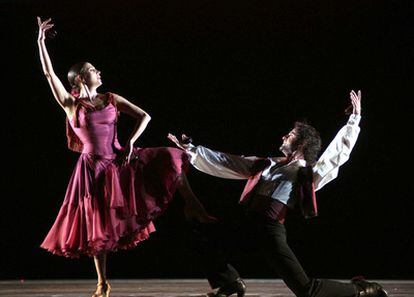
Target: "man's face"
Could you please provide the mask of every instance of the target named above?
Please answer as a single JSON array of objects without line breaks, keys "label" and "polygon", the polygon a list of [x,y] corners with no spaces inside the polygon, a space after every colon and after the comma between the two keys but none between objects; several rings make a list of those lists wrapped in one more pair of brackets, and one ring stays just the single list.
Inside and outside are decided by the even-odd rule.
[{"label": "man's face", "polygon": [[287,156],[293,153],[294,149],[293,147],[297,139],[297,133],[296,129],[292,129],[289,133],[282,137],[283,142],[279,149],[281,152]]}]

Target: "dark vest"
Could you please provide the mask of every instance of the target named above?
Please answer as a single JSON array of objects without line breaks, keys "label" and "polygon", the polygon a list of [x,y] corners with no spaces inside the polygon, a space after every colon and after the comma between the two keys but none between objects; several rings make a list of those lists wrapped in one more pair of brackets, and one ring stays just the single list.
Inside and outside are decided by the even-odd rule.
[{"label": "dark vest", "polygon": [[[315,191],[315,186],[313,180],[313,174],[312,167],[304,167],[299,169],[297,179],[294,190],[295,204],[294,208],[300,212],[303,217],[308,218],[317,216],[317,205]],[[261,175],[265,168],[270,165],[270,159],[261,159],[256,162],[254,167],[253,174],[248,180],[241,195],[239,202],[242,204],[246,204],[252,197],[254,195],[255,189],[260,179]]]}]

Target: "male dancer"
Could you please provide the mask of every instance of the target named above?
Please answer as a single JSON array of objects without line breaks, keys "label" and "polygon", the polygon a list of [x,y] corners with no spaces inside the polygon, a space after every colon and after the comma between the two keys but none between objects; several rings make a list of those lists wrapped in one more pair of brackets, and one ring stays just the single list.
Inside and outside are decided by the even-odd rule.
[{"label": "male dancer", "polygon": [[[188,138],[184,134],[181,141],[171,134],[167,137],[190,155],[192,165],[200,171],[219,177],[231,179],[247,179],[248,181],[239,201],[247,206],[248,212],[249,225],[253,226],[255,237],[267,261],[297,297],[387,297],[387,293],[379,284],[359,279],[353,279],[350,284],[330,280],[309,278],[305,272],[287,243],[284,222],[287,208],[297,209],[306,217],[317,216],[317,210],[314,192],[320,189],[326,184],[337,177],[339,167],[347,161],[357,139],[360,130],[359,125],[361,117],[361,92],[356,93],[351,90],[350,97],[353,111],[346,125],[341,129],[320,158],[316,162],[321,146],[320,134],[312,126],[296,121],[294,128],[286,135],[282,137],[283,142],[279,149],[285,157],[264,158],[237,156],[211,150],[202,146],[195,146],[188,142]],[[245,285],[234,268],[227,264],[215,267],[222,267],[221,271],[210,272],[208,278],[213,288],[220,288],[210,296],[224,297],[237,293],[239,297],[243,296],[245,292]],[[214,261],[222,261],[217,259],[210,259]]]}]

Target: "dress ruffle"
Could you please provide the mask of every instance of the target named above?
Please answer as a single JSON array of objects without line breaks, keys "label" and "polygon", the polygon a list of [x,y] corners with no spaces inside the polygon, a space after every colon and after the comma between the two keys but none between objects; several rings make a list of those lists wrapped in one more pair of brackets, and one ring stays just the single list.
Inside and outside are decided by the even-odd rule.
[{"label": "dress ruffle", "polygon": [[54,224],[43,242],[40,246],[54,254],[72,258],[76,258],[83,254],[89,256],[93,256],[100,253],[132,248],[149,237],[150,233],[155,231],[153,220],[163,213],[172,199],[177,188],[180,176],[188,167],[188,156],[182,151],[174,148],[164,147],[157,148],[136,148],[133,153],[133,161],[126,165],[120,166],[116,164],[114,156],[102,157],[85,153],[80,156],[69,183],[65,198]]}]

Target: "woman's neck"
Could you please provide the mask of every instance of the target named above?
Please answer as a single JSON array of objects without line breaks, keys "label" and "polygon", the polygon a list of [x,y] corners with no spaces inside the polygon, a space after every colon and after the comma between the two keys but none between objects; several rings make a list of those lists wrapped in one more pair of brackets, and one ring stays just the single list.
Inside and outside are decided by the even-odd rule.
[{"label": "woman's neck", "polygon": [[81,98],[87,98],[91,101],[93,101],[98,95],[96,88],[90,89],[89,88],[85,86],[85,87],[81,89],[79,96]]}]

